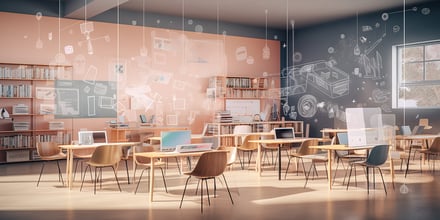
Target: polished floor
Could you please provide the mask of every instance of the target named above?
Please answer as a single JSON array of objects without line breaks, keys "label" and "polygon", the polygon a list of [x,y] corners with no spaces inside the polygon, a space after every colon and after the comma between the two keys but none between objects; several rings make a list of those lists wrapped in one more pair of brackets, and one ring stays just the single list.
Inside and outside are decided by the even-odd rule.
[{"label": "polished floor", "polygon": [[[266,166],[262,176],[258,176],[252,167],[242,170],[238,164],[231,170],[225,173],[235,204],[231,204],[223,182],[218,181],[217,198],[211,197],[211,203],[209,207],[207,197],[204,198],[204,211],[200,212],[200,194],[194,194],[198,182],[192,179],[181,209],[179,205],[186,178],[178,173],[174,163],[170,163],[166,173],[168,193],[165,192],[160,176],[160,172],[156,172],[155,199],[153,203],[148,202],[147,181],[143,178],[138,193],[134,195],[135,183],[128,184],[124,165],[120,165],[118,174],[123,192],[118,190],[111,171],[104,172],[104,186],[93,195],[93,186],[90,181],[85,183],[82,191],[79,190],[80,182],[78,176],[73,189],[69,190],[58,181],[55,163],[48,163],[40,185],[36,187],[41,162],[6,164],[0,165],[0,219],[71,219],[174,219],[250,219],[254,220],[265,219],[323,219],[346,220],[369,219],[440,219],[440,170],[436,173],[428,172],[426,164],[423,173],[419,171],[418,161],[413,161],[411,173],[405,179],[399,165],[395,165],[397,170],[395,190],[390,182],[389,170],[384,165],[384,170],[388,192],[386,196],[381,183],[380,176],[376,177],[376,187],[367,194],[365,174],[361,171],[357,172],[357,188],[353,178],[348,191],[342,183],[344,177],[340,171],[332,191],[328,190],[323,166],[318,166],[319,176],[308,182],[307,187],[303,187],[305,180],[302,173],[289,172],[286,179],[278,180],[276,171],[270,166]],[[287,164],[284,158],[283,167]]]}]

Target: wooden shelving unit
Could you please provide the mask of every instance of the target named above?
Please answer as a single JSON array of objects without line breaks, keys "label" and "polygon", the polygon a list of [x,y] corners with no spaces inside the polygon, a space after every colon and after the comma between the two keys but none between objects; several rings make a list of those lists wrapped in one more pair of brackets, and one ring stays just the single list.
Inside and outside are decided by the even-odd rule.
[{"label": "wooden shelving unit", "polygon": [[0,63],[0,108],[4,108],[9,114],[9,117],[0,117],[0,163],[19,162],[23,161],[38,160],[36,149],[36,143],[40,141],[55,141],[61,143],[69,143],[72,135],[63,127],[52,126],[55,125],[63,125],[63,120],[55,119],[54,114],[55,100],[51,97],[55,95],[54,83],[58,74],[64,74],[65,71],[72,71],[72,66],[56,65],[24,64],[8,63]]}]

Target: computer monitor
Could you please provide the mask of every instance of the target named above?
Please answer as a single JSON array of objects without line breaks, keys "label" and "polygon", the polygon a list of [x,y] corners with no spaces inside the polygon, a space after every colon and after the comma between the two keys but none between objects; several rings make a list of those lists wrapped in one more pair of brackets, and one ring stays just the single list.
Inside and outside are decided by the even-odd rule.
[{"label": "computer monitor", "polygon": [[161,134],[160,151],[165,152],[172,152],[176,150],[176,146],[178,145],[189,144],[191,143],[191,131],[189,130],[177,130],[175,131],[162,131]]},{"label": "computer monitor", "polygon": [[281,128],[276,128],[274,129],[275,133],[275,139],[290,139],[295,138],[294,129],[293,127],[279,127]]},{"label": "computer monitor", "polygon": [[79,131],[78,134],[78,143],[81,145],[92,144],[103,143],[107,143],[108,141],[106,131]]}]

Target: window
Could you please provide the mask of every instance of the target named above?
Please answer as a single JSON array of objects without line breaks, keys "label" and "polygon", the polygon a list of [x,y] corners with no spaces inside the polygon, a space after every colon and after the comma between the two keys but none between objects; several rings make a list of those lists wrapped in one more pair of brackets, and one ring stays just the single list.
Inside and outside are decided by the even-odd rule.
[{"label": "window", "polygon": [[429,42],[425,42],[403,45],[393,46],[393,79],[392,104],[393,108],[440,108],[440,41],[431,41]]}]

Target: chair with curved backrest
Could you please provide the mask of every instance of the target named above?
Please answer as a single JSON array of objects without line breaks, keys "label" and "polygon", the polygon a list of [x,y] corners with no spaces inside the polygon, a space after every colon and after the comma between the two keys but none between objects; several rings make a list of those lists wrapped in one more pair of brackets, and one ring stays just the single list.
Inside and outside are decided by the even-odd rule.
[{"label": "chair with curved backrest", "polygon": [[[249,125],[238,125],[234,127],[233,132],[236,136],[235,142],[235,146],[241,145],[243,142],[244,137],[248,134],[252,132],[252,127]],[[244,135],[239,135],[242,134]]]},{"label": "chair with curved backrest", "polygon": [[[389,152],[389,145],[378,145],[374,147],[373,147],[370,152],[367,158],[363,161],[359,161],[351,163],[350,172],[347,185],[347,190],[348,190],[350,179],[354,166],[362,166],[367,168],[373,168],[373,176],[374,174],[374,168],[376,168],[379,170],[382,180],[385,192],[386,195],[387,193],[386,186],[384,181],[382,172],[380,168],[383,164],[387,161]],[[367,176],[367,188],[369,194],[369,172],[366,172]],[[375,184],[374,181],[373,184]]]},{"label": "chair with curved backrest", "polygon": [[[301,162],[306,180],[304,187],[305,187],[308,181],[309,176],[312,169],[312,167],[317,174],[316,167],[315,163],[324,163],[324,165],[327,161],[327,155],[322,153],[319,153],[319,150],[314,148],[310,148],[310,146],[314,146],[318,144],[318,141],[313,139],[309,139],[303,141],[297,151],[295,152],[290,153],[288,163],[285,174],[285,179],[290,165],[291,158],[299,158]],[[304,159],[309,159],[313,162],[308,172],[306,172],[304,161]],[[297,169],[296,169],[298,172],[298,165],[297,163]]]},{"label": "chair with curved backrest", "polygon": [[[136,175],[136,171],[138,166],[144,167],[139,178],[136,188],[134,193],[136,194],[143,175],[144,171],[148,171],[151,167],[151,160],[150,158],[142,157],[137,157],[136,154],[133,154],[133,158],[135,166],[134,169],[133,177],[133,181],[135,181]],[[160,169],[162,174],[164,186],[167,193],[167,187],[164,174],[163,168],[166,164],[166,163],[158,159],[154,162],[154,166]],[[134,149],[136,153],[143,152],[154,152],[154,148],[151,144],[146,146],[135,146]],[[146,173],[149,175],[149,172]]]},{"label": "chair with curved backrest", "polygon": [[[273,151],[278,152],[278,144],[267,144],[261,143],[262,150],[264,153],[263,158],[263,162],[265,158],[269,156],[266,155],[269,153],[271,153],[271,157],[272,159],[270,163],[270,164],[274,164],[274,158]],[[263,140],[268,139],[274,139],[274,135],[262,135],[260,138]],[[277,154],[275,157],[276,158],[278,158]],[[275,165],[274,168],[276,167]]]},{"label": "chair with curved backrest", "polygon": [[[253,143],[249,141],[253,140],[257,140],[260,138],[259,135],[248,135],[244,136],[242,144],[237,146],[237,148],[238,152],[237,152],[242,169],[244,169],[244,158],[246,152],[248,154],[248,158],[247,161],[249,167],[251,161],[253,152],[257,150],[258,148],[258,143]],[[241,158],[239,153],[241,150],[243,158],[243,159]]]},{"label": "chair with curved backrest", "polygon": [[227,156],[228,156],[227,163],[227,167],[232,170],[232,167],[236,160],[237,156],[237,148],[235,147],[223,147],[219,148],[219,149],[228,151]]},{"label": "chair with curved backrest", "polygon": [[39,183],[41,179],[42,174],[44,170],[45,164],[48,161],[56,161],[58,170],[59,178],[59,180],[61,180],[64,186],[64,183],[59,163],[59,160],[63,160],[66,159],[66,155],[62,152],[61,148],[58,147],[58,143],[54,142],[37,142],[36,149],[37,147],[37,152],[39,156],[41,161],[43,161],[40,173],[37,184],[37,188],[39,185]]},{"label": "chair with curved backrest", "polygon": [[187,185],[191,177],[194,177],[202,181],[201,186],[201,212],[203,212],[203,182],[205,182],[208,199],[208,204],[210,205],[209,193],[208,188],[207,179],[214,179],[214,192],[216,189],[216,185],[215,178],[222,175],[232,204],[234,204],[226,179],[223,173],[227,165],[228,160],[227,155],[227,151],[220,150],[222,151],[209,151],[202,154],[197,162],[197,163],[192,171],[184,173],[185,175],[189,175],[186,181],[185,186],[179,208],[181,208],[187,187]]},{"label": "chair with curved backrest", "polygon": [[79,162],[81,164],[80,169],[80,176],[82,176],[83,170],[83,163],[89,160],[92,156],[95,149],[96,148],[84,148],[80,149],[74,149],[73,152],[74,159],[76,159],[75,167],[74,172],[73,180],[75,179],[76,173],[78,166]]},{"label": "chair with curved backrest", "polygon": [[[103,145],[97,147],[94,152],[91,158],[87,163],[87,167],[85,169],[80,190],[81,192],[88,168],[91,173],[91,167],[95,167],[95,177],[93,181],[94,183],[94,194],[96,194],[96,185],[99,179],[100,183],[100,188],[102,188],[102,168],[111,167],[113,171],[119,190],[122,191],[119,183],[116,171],[121,158],[122,151],[120,146],[114,145]],[[99,173],[98,171],[99,168]]]},{"label": "chair with curved backrest", "polygon": [[[435,172],[435,158],[432,157],[436,157],[440,156],[440,137],[436,137],[433,141],[428,149],[424,149],[420,151],[420,153],[425,154],[427,159],[428,159],[428,165],[432,158],[432,171]],[[422,160],[419,162],[422,163]]]}]

